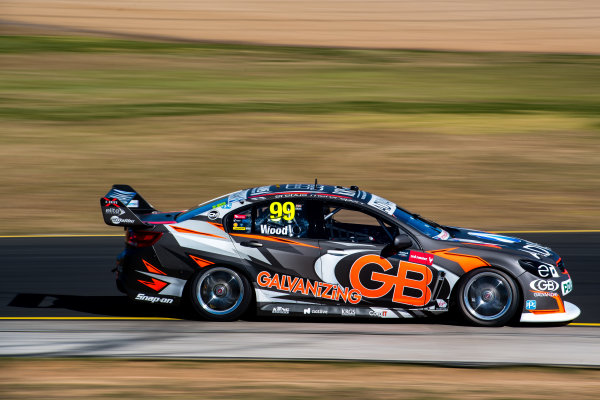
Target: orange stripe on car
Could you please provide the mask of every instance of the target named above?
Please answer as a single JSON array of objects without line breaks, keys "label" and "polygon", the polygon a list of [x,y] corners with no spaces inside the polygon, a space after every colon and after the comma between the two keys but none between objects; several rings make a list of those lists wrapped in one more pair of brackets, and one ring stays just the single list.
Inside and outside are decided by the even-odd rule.
[{"label": "orange stripe on car", "polygon": [[143,258],[142,260],[149,272],[158,273],[156,274],[166,275],[166,273],[165,273],[154,266],[145,260]]},{"label": "orange stripe on car", "polygon": [[197,263],[200,268],[206,267],[206,266],[214,264],[213,262],[191,255],[189,255],[190,258]]},{"label": "orange stripe on car", "polygon": [[455,262],[459,264],[462,269],[466,272],[468,272],[476,268],[490,266],[490,264],[478,256],[462,254],[454,253],[450,252],[458,248],[449,248],[447,249],[442,249],[438,250],[428,251],[426,252],[433,254],[442,258],[450,260]]},{"label": "orange stripe on car", "polygon": [[536,293],[546,293],[551,295],[547,297],[550,297],[556,300],[557,304],[557,308],[555,309],[539,310],[527,310],[535,315],[559,313],[564,313],[565,311],[564,303],[562,299],[560,297],[558,293],[547,292],[541,291],[531,291],[529,292]]},{"label": "orange stripe on car", "polygon": [[165,287],[168,283],[158,280],[154,278],[150,278],[153,280],[151,282],[147,281],[139,280],[138,281],[143,284],[158,292],[159,291]]},{"label": "orange stripe on car", "polygon": [[313,248],[319,248],[319,247],[283,238],[268,236],[257,235],[249,234],[232,234],[230,235],[234,236],[243,237],[251,239],[263,240],[267,241],[271,241],[293,245],[308,247]]},{"label": "orange stripe on car", "polygon": [[181,227],[173,226],[171,228],[180,233],[185,233],[194,234],[212,237],[218,238],[225,239],[225,237],[220,236],[203,232],[201,232]]},{"label": "orange stripe on car", "polygon": [[223,225],[219,223],[211,222],[206,221],[210,224],[223,231],[225,231]]}]

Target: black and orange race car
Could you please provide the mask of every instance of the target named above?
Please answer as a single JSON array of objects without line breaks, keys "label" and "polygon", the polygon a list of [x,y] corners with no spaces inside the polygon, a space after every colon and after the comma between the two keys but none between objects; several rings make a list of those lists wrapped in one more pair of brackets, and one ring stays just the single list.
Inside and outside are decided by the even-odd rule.
[{"label": "black and orange race car", "polygon": [[358,188],[312,184],[283,184],[241,190],[209,201],[189,210],[173,213],[158,212],[129,185],[115,185],[100,201],[104,221],[109,225],[126,227],[126,250],[117,258],[117,286],[135,301],[176,306],[187,301],[200,317],[213,320],[236,320],[249,311],[264,315],[386,318],[413,318],[439,314],[454,310],[472,324],[488,326],[502,325],[514,321],[551,323],[572,321],[581,313],[578,307],[562,299],[572,290],[572,282],[561,258],[550,249],[521,239],[473,230],[439,225],[407,211],[387,200]]}]

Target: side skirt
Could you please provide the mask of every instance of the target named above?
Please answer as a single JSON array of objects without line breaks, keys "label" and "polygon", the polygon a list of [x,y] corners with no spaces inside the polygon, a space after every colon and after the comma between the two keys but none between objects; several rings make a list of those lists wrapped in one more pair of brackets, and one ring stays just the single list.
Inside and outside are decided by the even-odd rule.
[{"label": "side skirt", "polygon": [[257,303],[257,315],[265,316],[269,315],[273,316],[314,317],[344,317],[388,319],[416,318],[437,315],[445,312],[448,310],[411,310],[394,308],[372,307],[328,306],[330,305],[286,303]]}]

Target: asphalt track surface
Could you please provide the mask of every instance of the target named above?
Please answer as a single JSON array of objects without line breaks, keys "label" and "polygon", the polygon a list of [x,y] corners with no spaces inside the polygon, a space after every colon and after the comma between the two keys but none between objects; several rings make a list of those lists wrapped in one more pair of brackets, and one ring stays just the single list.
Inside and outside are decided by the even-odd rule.
[{"label": "asphalt track surface", "polygon": [[551,247],[562,256],[574,282],[574,291],[566,299],[581,308],[583,314],[570,326],[523,326],[496,328],[482,328],[463,326],[447,320],[354,321],[340,320],[296,320],[291,322],[269,318],[260,320],[225,323],[185,320],[166,320],[184,318],[185,314],[175,310],[131,303],[115,289],[112,272],[115,257],[123,248],[123,237],[0,238],[0,266],[3,276],[0,288],[0,356],[65,356],[213,358],[340,359],[461,364],[505,364],[600,365],[600,355],[594,350],[600,342],[599,286],[600,233],[547,233],[514,235]]}]

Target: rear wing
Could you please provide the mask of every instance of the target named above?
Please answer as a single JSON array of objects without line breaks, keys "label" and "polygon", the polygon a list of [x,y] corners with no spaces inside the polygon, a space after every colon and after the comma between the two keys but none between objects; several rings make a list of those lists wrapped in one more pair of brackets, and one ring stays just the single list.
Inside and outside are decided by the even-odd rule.
[{"label": "rear wing", "polygon": [[116,226],[148,226],[138,217],[142,214],[148,214],[156,210],[134,190],[131,186],[125,185],[113,185],[111,189],[105,196],[100,199],[101,210],[104,221],[107,225]]}]

